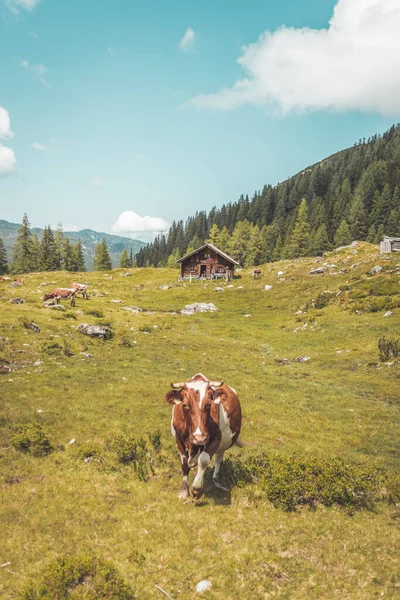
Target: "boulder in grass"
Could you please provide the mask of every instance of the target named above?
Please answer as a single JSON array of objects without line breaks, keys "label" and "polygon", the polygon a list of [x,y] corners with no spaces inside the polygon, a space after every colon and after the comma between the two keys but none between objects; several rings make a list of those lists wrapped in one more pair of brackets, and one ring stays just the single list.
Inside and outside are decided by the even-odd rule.
[{"label": "boulder in grass", "polygon": [[92,337],[104,339],[108,339],[112,337],[113,333],[111,328],[106,326],[93,325],[85,324],[84,323],[77,326],[76,331],[85,335]]},{"label": "boulder in grass", "polygon": [[310,357],[306,356],[299,356],[294,359],[294,362],[308,362],[310,359]]},{"label": "boulder in grass", "polygon": [[17,298],[11,298],[9,302],[12,304],[23,304],[24,302],[25,301],[21,298],[15,297]]},{"label": "boulder in grass", "polygon": [[31,322],[29,326],[29,328],[36,332],[37,333],[41,332],[40,331],[40,327],[36,324],[33,322]]},{"label": "boulder in grass", "polygon": [[377,265],[373,267],[370,272],[373,275],[377,274],[381,272],[382,272],[383,268],[379,265]]},{"label": "boulder in grass", "polygon": [[264,288],[267,292],[268,291],[271,289],[272,289],[273,286],[271,285],[265,285]]},{"label": "boulder in grass", "polygon": [[189,315],[190,314],[209,312],[217,311],[219,309],[212,303],[206,303],[198,302],[200,303],[195,303],[190,305],[186,305],[184,309],[182,311],[181,309],[181,314]]},{"label": "boulder in grass", "polygon": [[224,291],[222,287],[217,287],[213,290],[216,292],[219,292]]},{"label": "boulder in grass", "polygon": [[309,274],[313,275],[314,274],[322,274],[326,272],[327,268],[328,267],[323,266],[321,267],[320,267],[313,269],[310,270]]}]

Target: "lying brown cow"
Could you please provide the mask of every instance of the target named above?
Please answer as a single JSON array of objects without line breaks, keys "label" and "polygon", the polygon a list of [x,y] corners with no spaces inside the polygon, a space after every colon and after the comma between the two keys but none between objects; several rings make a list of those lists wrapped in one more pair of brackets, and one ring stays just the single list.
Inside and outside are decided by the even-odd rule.
[{"label": "lying brown cow", "polygon": [[224,489],[217,479],[225,451],[236,443],[240,445],[238,440],[241,427],[241,408],[236,392],[221,381],[210,381],[200,373],[185,382],[171,384],[173,390],[166,393],[165,400],[173,405],[171,427],[172,434],[175,438],[181,456],[183,479],[179,497],[186,498],[189,492],[188,476],[190,469],[198,465],[197,473],[193,482],[191,492],[195,498],[200,497],[203,486],[204,473],[213,456],[216,455],[213,477],[214,484],[218,487]]},{"label": "lying brown cow", "polygon": [[75,306],[75,298],[76,290],[67,288],[57,288],[48,293],[44,295],[43,300],[45,301],[49,299],[56,299],[58,305],[61,299],[65,300],[67,299],[71,299],[71,306]]},{"label": "lying brown cow", "polygon": [[70,287],[71,288],[76,290],[76,293],[82,293],[82,298],[87,299],[88,299],[87,288],[88,287],[84,284],[80,284],[75,282],[71,282]]},{"label": "lying brown cow", "polygon": [[9,281],[10,279],[10,277],[6,276],[0,276],[0,281]]}]

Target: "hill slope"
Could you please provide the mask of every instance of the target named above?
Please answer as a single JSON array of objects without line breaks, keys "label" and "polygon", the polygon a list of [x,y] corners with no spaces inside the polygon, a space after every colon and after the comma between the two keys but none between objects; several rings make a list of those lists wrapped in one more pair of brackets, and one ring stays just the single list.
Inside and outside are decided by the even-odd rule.
[{"label": "hill slope", "polygon": [[[267,489],[259,482],[238,487],[229,480],[229,462],[221,471],[230,492],[213,488],[210,470],[203,499],[184,503],[176,498],[181,481],[179,456],[170,433],[171,408],[163,399],[172,381],[187,379],[199,371],[237,388],[244,415],[242,437],[257,446],[229,451],[231,468],[241,456],[250,459],[259,452],[286,457],[341,459],[347,464],[361,464],[377,478],[376,468],[399,469],[399,360],[379,360],[378,342],[383,336],[400,338],[399,256],[379,256],[376,246],[358,244],[325,257],[265,264],[262,279],[254,281],[246,270],[217,293],[212,282],[177,283],[176,269],[132,269],[131,277],[122,277],[122,271],[83,274],[89,285],[90,300],[77,299],[76,307],[57,311],[42,307],[43,284],[68,285],[68,272],[29,274],[19,289],[0,283],[0,355],[4,373],[1,378],[0,453],[2,508],[2,576],[0,595],[8,600],[16,597],[31,576],[37,583],[40,572],[53,558],[92,553],[112,562],[139,598],[160,599],[159,585],[174,598],[193,599],[197,582],[206,578],[213,584],[207,595],[215,600],[271,597],[285,600],[394,597],[398,584],[399,506],[374,501],[360,488],[357,496],[374,510],[319,506],[290,513],[274,508],[267,498]],[[54,450],[45,457],[18,450],[13,435],[26,422],[44,426]],[[160,429],[162,449],[158,459],[148,454],[154,471],[139,479],[140,471],[126,457],[144,447],[132,442]],[[75,331],[79,323],[101,323],[111,325],[115,336],[107,341],[91,339]],[[219,311],[205,314],[183,315],[178,313],[187,303],[214,302]],[[331,473],[328,492],[345,494],[351,484],[337,491],[337,476]],[[22,305],[8,303],[15,295],[26,300]],[[90,579],[73,597],[84,597]],[[288,482],[281,474],[280,489],[285,492]],[[382,266],[382,272],[370,275],[374,265]],[[322,274],[309,274],[315,267],[323,267]],[[40,332],[30,329],[31,321],[39,326]],[[295,362],[297,357],[310,357],[307,362]],[[137,305],[143,312],[125,309]]]},{"label": "hill slope", "polygon": [[[96,245],[105,237],[112,261],[113,267],[117,266],[120,254],[125,247],[129,254],[131,249],[134,257],[145,244],[144,242],[116,235],[98,232],[89,229],[85,229],[77,232],[65,232],[65,235],[75,244],[80,237],[82,243],[86,266],[89,271],[93,269],[93,259]],[[9,261],[11,261],[12,255],[12,248],[16,240],[18,230],[21,225],[4,220],[0,220],[0,235],[3,239],[7,252]],[[41,239],[43,233],[43,229],[39,228],[32,228],[32,232],[36,232]]]},{"label": "hill slope", "polygon": [[287,256],[287,251],[301,199],[306,198],[308,206],[308,218],[311,230],[308,253],[317,254],[321,248],[321,237],[325,238],[322,251],[340,245],[334,241],[341,221],[345,220],[349,228],[349,239],[367,240],[377,244],[384,234],[400,236],[400,126],[394,126],[382,135],[375,135],[308,167],[277,186],[265,185],[262,191],[256,192],[252,198],[241,196],[239,200],[211,210],[208,214],[203,210],[185,221],[174,222],[167,237],[161,236],[139,252],[138,261],[139,266],[152,265],[164,266],[169,256],[175,252],[181,257],[189,247],[200,245],[209,236],[211,228],[215,223],[220,229],[227,227],[228,233],[218,246],[236,259],[240,258],[242,244],[234,242],[232,235],[238,223],[247,220],[258,227],[261,233],[254,236],[257,249],[256,264]]}]

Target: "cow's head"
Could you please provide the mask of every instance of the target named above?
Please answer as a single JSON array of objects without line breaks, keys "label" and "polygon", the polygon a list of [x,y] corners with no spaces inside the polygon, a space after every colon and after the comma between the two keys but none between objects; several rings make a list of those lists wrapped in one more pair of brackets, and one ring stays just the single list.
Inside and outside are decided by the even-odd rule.
[{"label": "cow's head", "polygon": [[51,294],[44,294],[43,300],[45,301],[51,298],[53,298],[53,295]]},{"label": "cow's head", "polygon": [[171,404],[181,405],[190,444],[197,446],[205,446],[209,441],[209,424],[211,407],[214,402],[219,404],[219,394],[217,389],[223,385],[223,381],[210,381],[199,373],[187,382],[171,383],[172,390],[166,393],[165,400]]}]

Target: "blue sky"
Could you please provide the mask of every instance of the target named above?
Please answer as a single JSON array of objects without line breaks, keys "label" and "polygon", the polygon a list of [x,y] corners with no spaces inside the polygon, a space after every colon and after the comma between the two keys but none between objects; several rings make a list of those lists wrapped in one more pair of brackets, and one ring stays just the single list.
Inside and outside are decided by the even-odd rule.
[{"label": "blue sky", "polygon": [[328,155],[374,133],[383,131],[400,117],[398,30],[400,23],[398,0],[282,0],[278,3],[265,0],[231,0],[227,2],[105,0],[0,0],[0,108],[0,172],[3,159],[3,171],[0,181],[0,217],[18,223],[25,211],[35,227],[61,222],[68,228],[89,228],[123,234],[129,230],[137,238],[148,239],[154,229],[203,209],[207,210],[280,181]]}]

